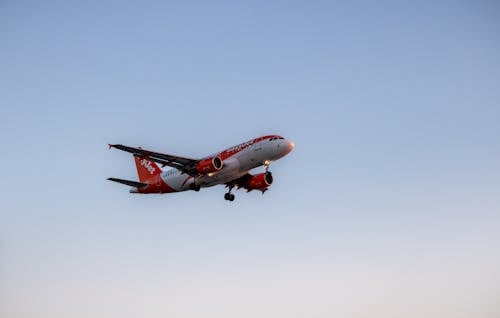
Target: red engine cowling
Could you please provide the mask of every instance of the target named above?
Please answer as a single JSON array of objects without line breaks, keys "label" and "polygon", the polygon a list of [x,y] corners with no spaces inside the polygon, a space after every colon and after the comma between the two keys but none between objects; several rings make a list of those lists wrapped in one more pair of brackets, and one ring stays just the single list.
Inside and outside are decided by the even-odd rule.
[{"label": "red engine cowling", "polygon": [[248,181],[247,188],[249,190],[261,190],[265,189],[271,185],[273,181],[273,178],[271,173],[269,172],[265,172],[267,173],[263,173],[255,175]]},{"label": "red engine cowling", "polygon": [[215,172],[221,169],[223,165],[221,158],[219,156],[215,156],[215,157],[205,159],[199,162],[196,166],[196,170],[201,174],[206,174],[210,173]]}]

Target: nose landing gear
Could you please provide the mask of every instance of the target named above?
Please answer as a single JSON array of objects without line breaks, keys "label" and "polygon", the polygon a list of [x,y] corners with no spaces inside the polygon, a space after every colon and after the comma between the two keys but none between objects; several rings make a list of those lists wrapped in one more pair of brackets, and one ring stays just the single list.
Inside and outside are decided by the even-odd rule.
[{"label": "nose landing gear", "polygon": [[268,171],[269,167],[271,163],[271,161],[269,160],[265,160],[263,164],[265,168],[266,174]]}]

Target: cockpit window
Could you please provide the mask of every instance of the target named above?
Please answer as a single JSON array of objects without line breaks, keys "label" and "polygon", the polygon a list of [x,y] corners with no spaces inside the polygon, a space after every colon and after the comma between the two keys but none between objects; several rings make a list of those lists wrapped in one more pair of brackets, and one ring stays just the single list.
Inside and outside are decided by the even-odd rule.
[{"label": "cockpit window", "polygon": [[283,137],[279,136],[275,137],[273,137],[268,140],[271,141],[272,141],[280,139],[285,139]]}]

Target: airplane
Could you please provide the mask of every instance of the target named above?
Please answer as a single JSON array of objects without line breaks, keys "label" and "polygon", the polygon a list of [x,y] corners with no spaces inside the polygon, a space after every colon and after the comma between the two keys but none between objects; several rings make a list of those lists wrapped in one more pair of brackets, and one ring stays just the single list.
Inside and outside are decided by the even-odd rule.
[{"label": "airplane", "polygon": [[[223,198],[228,201],[234,201],[235,197],[232,191],[234,187],[238,189],[243,188],[249,192],[253,190],[259,190],[264,194],[273,182],[272,173],[268,170],[271,163],[289,154],[295,147],[294,143],[278,135],[266,135],[248,141],[203,158],[197,159],[176,156],[118,144],[109,144],[109,149],[114,148],[133,154],[138,174],[139,182],[115,178],[108,178],[108,180],[131,186],[130,193],[151,194],[158,194],[178,192],[190,190],[198,192],[202,188],[218,185],[225,185],[228,191]],[[265,166],[265,172],[252,175],[248,171],[261,166]],[[162,170],[159,165],[163,167],[168,166],[174,168],[169,170]]]}]

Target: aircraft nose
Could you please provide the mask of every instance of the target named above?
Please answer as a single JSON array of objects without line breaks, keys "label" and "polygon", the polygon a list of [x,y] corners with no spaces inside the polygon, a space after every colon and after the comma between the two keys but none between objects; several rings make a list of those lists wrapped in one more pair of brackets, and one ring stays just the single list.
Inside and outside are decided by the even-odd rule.
[{"label": "aircraft nose", "polygon": [[295,147],[295,145],[293,141],[287,140],[286,142],[287,148],[287,152],[290,153]]}]

